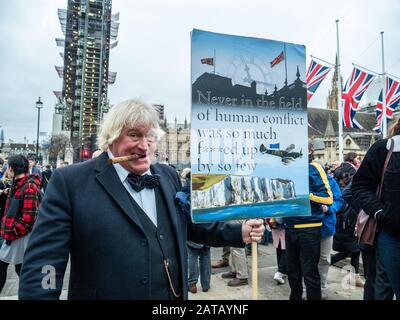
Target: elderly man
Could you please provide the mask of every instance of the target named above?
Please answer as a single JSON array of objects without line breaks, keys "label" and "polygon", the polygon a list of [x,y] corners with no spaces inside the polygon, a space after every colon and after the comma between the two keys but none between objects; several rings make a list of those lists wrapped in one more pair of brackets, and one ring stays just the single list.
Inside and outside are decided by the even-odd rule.
[{"label": "elderly man", "polygon": [[[178,174],[171,167],[160,164],[151,165],[156,148],[159,131],[158,115],[153,107],[133,100],[128,100],[112,108],[106,117],[99,135],[99,146],[104,152],[98,157],[83,163],[58,169],[54,172],[41,205],[39,217],[32,234],[24,259],[20,281],[19,294],[20,299],[57,299],[61,292],[63,278],[69,255],[71,260],[69,299],[187,299],[187,262],[186,239],[215,246],[228,245],[242,247],[244,243],[261,240],[264,229],[261,219],[247,221],[239,226],[226,223],[204,224],[193,224],[175,202],[176,193],[182,188]],[[111,164],[109,159],[131,155],[133,160]]]}]

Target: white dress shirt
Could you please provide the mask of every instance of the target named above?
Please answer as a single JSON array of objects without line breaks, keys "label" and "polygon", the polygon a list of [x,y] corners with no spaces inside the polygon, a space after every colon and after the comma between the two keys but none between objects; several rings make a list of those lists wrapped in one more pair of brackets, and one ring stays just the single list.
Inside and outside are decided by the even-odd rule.
[{"label": "white dress shirt", "polygon": [[[156,206],[155,193],[154,189],[145,188],[139,192],[135,192],[127,180],[127,176],[128,176],[130,172],[124,168],[119,164],[113,164],[116,171],[120,180],[135,202],[139,205],[156,227],[157,227],[157,215]],[[141,175],[149,174],[147,175],[152,175],[150,169]],[[114,157],[110,150],[108,153],[109,159]]]}]

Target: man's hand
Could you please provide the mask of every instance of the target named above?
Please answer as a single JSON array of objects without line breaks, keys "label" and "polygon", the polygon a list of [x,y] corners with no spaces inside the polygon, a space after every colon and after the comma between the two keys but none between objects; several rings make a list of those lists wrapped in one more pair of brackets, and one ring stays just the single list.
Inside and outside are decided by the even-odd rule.
[{"label": "man's hand", "polygon": [[257,242],[261,241],[262,237],[264,233],[265,229],[263,222],[264,222],[263,219],[249,219],[251,220],[246,220],[242,225],[242,232],[243,242],[246,243]]},{"label": "man's hand", "polygon": [[329,211],[329,207],[325,205],[320,206],[322,207],[322,211],[325,213]]},{"label": "man's hand", "polygon": [[378,211],[375,215],[374,217],[380,224],[385,225],[400,226],[400,211],[397,206],[395,206],[392,204],[387,204],[389,205],[385,205],[385,207],[382,211]]}]

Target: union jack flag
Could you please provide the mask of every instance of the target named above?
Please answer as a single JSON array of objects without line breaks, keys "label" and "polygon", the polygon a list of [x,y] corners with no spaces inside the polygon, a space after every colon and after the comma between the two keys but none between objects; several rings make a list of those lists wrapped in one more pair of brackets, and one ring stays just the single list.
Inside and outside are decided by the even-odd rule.
[{"label": "union jack flag", "polygon": [[284,52],[282,51],[277,57],[273,59],[274,60],[270,62],[270,66],[271,68],[283,61],[285,58]]},{"label": "union jack flag", "polygon": [[317,89],[331,69],[331,67],[325,66],[318,63],[314,60],[312,59],[306,74],[307,94],[307,101],[309,101]]},{"label": "union jack flag", "polygon": [[355,116],[357,109],[358,111],[359,104],[365,92],[376,76],[367,73],[355,67],[354,67],[350,77],[347,81],[343,90],[342,96],[343,104],[343,122],[346,127],[353,128],[362,129],[362,126],[355,120]]},{"label": "union jack flag", "polygon": [[214,63],[214,58],[203,58],[205,59],[201,59],[201,63],[203,64],[212,65],[213,67]]},{"label": "union jack flag", "polygon": [[[394,110],[399,106],[400,102],[400,82],[396,81],[389,77],[386,77],[386,95],[385,99],[386,103],[386,115],[387,119],[392,119],[393,117]],[[382,112],[383,108],[383,88],[379,95],[379,96],[376,108],[376,114],[377,122],[373,130],[379,132],[383,132]]]}]

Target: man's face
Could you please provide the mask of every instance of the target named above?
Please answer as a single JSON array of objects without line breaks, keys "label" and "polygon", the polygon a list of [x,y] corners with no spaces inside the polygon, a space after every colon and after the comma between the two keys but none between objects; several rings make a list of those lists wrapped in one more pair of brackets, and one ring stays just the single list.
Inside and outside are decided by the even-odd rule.
[{"label": "man's face", "polygon": [[358,169],[361,163],[361,161],[360,157],[356,157],[353,161],[354,164]]},{"label": "man's face", "polygon": [[9,166],[7,170],[7,175],[9,179],[13,179],[15,174],[14,170]]},{"label": "man's face", "polygon": [[124,128],[121,133],[118,139],[116,139],[110,147],[110,151],[112,152],[114,157],[127,156],[135,154],[141,157],[139,159],[120,163],[123,167],[130,172],[135,174],[140,175],[147,171],[149,168],[155,153],[157,145],[157,140],[155,128],[142,125],[138,125],[133,128]]},{"label": "man's face", "polygon": [[31,168],[35,165],[35,161],[31,160],[28,160],[29,164],[29,168]]}]

